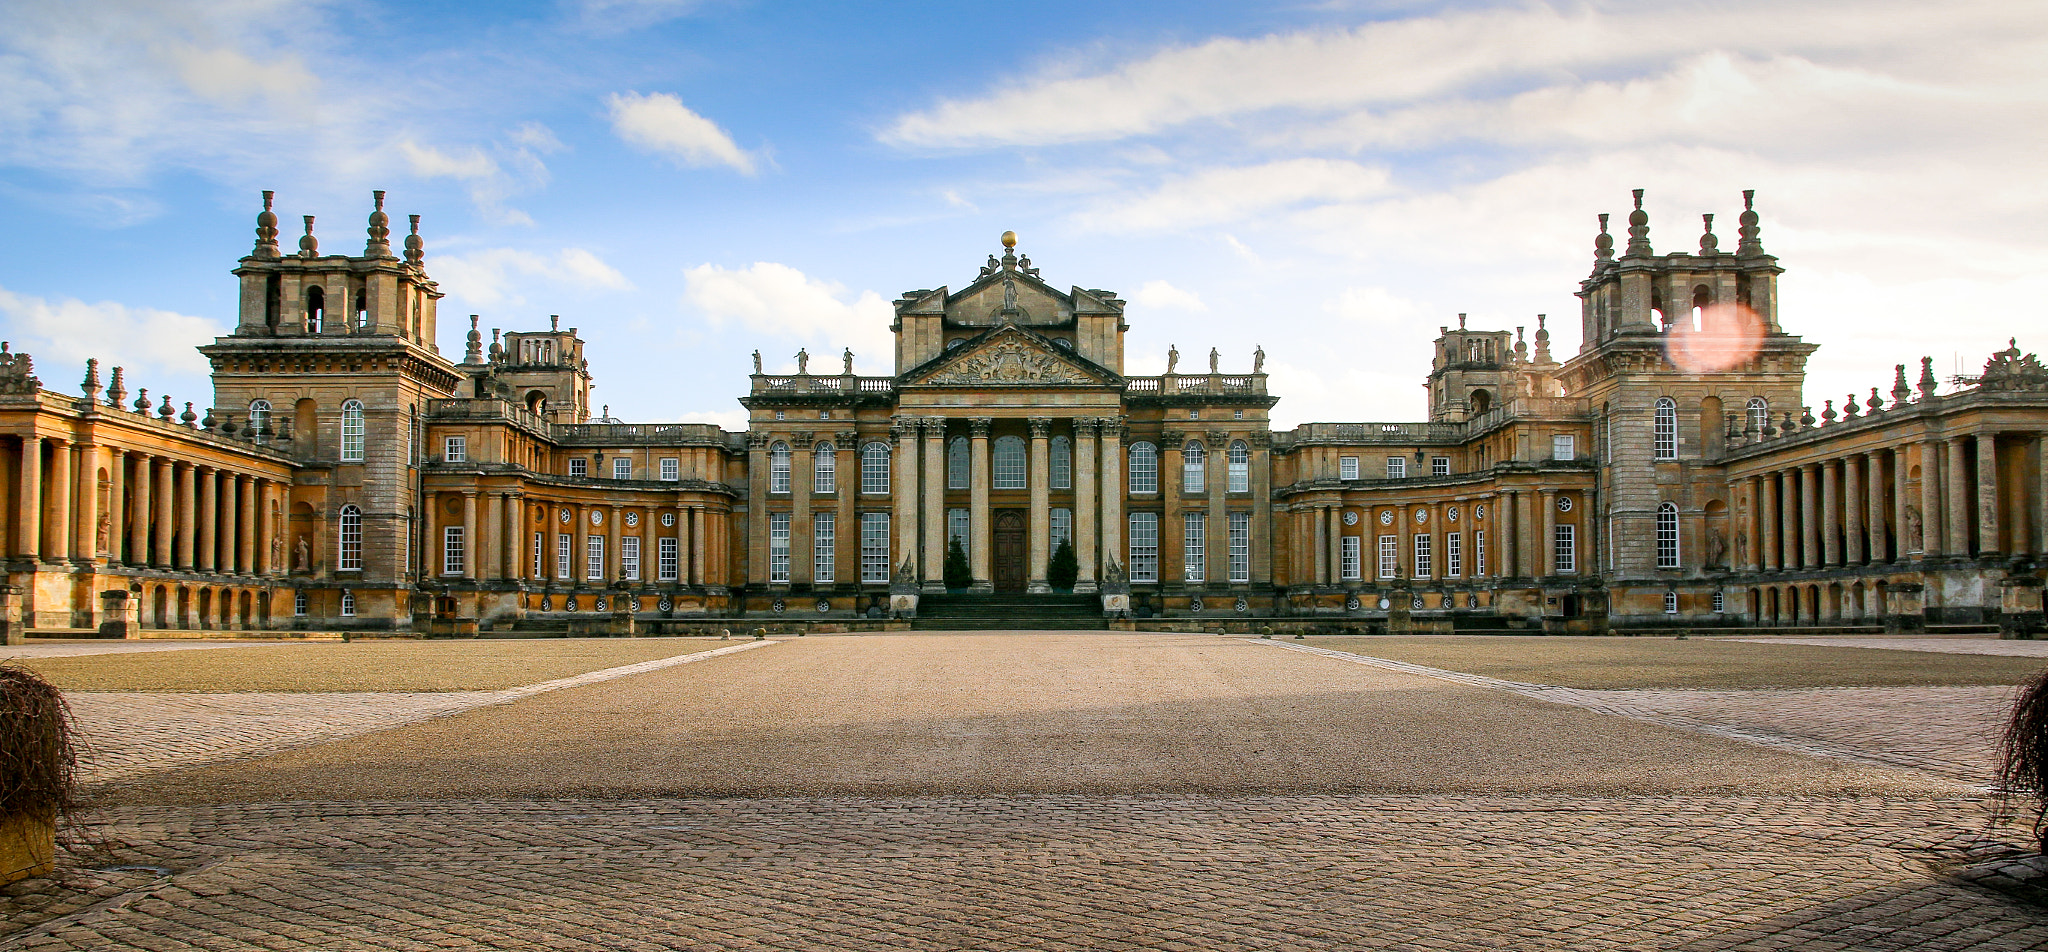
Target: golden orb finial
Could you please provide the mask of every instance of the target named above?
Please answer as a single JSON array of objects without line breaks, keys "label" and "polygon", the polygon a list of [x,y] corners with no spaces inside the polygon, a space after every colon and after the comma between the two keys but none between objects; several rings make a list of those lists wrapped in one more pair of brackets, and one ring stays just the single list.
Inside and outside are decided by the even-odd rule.
[{"label": "golden orb finial", "polygon": [[1015,231],[1005,231],[1001,237],[1001,242],[1006,250],[1013,250],[1017,242],[1017,237]]}]

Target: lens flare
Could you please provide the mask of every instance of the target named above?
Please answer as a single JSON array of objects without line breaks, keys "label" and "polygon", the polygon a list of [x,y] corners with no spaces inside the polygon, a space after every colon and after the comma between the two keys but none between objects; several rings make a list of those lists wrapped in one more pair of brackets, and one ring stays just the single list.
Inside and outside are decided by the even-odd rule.
[{"label": "lens flare", "polygon": [[1691,316],[1684,317],[1667,329],[1665,345],[1668,358],[1680,369],[1689,373],[1723,372],[1739,366],[1754,358],[1760,349],[1764,333],[1764,324],[1749,308],[1739,305],[1716,305],[1699,309],[1695,327]]}]

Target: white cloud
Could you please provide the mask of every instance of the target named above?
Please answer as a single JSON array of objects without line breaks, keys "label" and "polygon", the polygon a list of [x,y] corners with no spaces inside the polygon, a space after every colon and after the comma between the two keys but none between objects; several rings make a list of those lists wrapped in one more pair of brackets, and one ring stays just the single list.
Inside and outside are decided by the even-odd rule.
[{"label": "white cloud", "polygon": [[229,332],[230,328],[210,319],[109,301],[90,303],[71,298],[52,300],[0,290],[0,322],[8,326],[13,350],[33,355],[37,374],[47,389],[76,393],[88,358],[99,358],[103,383],[110,383],[113,366],[125,367],[125,383],[131,392],[145,386],[162,395],[168,387],[182,390],[171,395],[204,408],[211,401],[208,361],[194,347]]},{"label": "white cloud", "polygon": [[1126,200],[1090,207],[1077,216],[1084,226],[1111,232],[1173,229],[1240,220],[1304,204],[1362,200],[1384,194],[1389,188],[1388,171],[1338,159],[1296,158],[1247,167],[1209,169],[1169,179],[1149,193]]},{"label": "white cloud", "polygon": [[1130,301],[1141,308],[1206,312],[1210,309],[1197,293],[1179,288],[1164,280],[1152,280],[1144,283],[1139,290],[1130,296]]},{"label": "white cloud", "polygon": [[630,290],[634,285],[620,272],[586,249],[567,247],[552,255],[509,248],[492,248],[461,254],[436,255],[432,266],[442,288],[452,298],[471,307],[514,306],[525,303],[527,294],[536,284],[545,283],[583,290],[606,291]]},{"label": "white cloud", "polygon": [[528,121],[512,129],[504,142],[493,142],[489,151],[480,146],[470,146],[450,152],[408,139],[399,140],[398,147],[413,175],[423,178],[450,178],[464,183],[475,206],[488,219],[499,224],[534,225],[531,216],[504,203],[513,195],[543,186],[550,179],[548,170],[540,155],[565,148],[550,129],[537,122]]},{"label": "white cloud", "polygon": [[716,124],[683,105],[676,95],[664,93],[646,94],[611,94],[607,100],[614,132],[627,143],[643,150],[664,155],[692,167],[723,165],[749,175],[755,172],[755,159],[736,145],[727,133]]},{"label": "white cloud", "polygon": [[1335,299],[1325,303],[1324,310],[1347,322],[1385,328],[1409,324],[1422,318],[1421,308],[1414,302],[1393,293],[1382,287],[1346,287]]},{"label": "white cloud", "polygon": [[[818,350],[811,356],[836,368],[833,352],[847,346],[868,357],[868,372],[875,372],[876,362],[893,367],[891,332],[893,309],[879,294],[869,290],[850,297],[844,285],[809,277],[796,269],[780,263],[760,262],[739,270],[705,264],[687,269],[684,302],[718,326],[736,324],[749,331],[789,339]],[[770,358],[770,368],[782,366],[786,361]]]}]

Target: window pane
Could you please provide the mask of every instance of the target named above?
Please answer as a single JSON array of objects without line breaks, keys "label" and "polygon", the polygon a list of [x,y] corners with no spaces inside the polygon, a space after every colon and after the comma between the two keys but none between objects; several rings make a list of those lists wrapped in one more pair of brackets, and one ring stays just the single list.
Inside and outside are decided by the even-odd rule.
[{"label": "window pane", "polygon": [[659,478],[664,481],[679,481],[679,458],[661,458],[659,464]]},{"label": "window pane", "polygon": [[1228,514],[1230,582],[1250,582],[1250,512],[1235,511]]},{"label": "window pane", "polygon": [[1184,580],[1191,582],[1203,582],[1206,578],[1205,540],[1206,530],[1206,512],[1186,512],[1184,516]]},{"label": "window pane", "polygon": [[1393,535],[1379,535],[1378,540],[1378,553],[1377,558],[1378,578],[1389,579],[1394,577],[1397,567],[1398,552],[1397,537]]},{"label": "window pane", "polygon": [[465,550],[464,527],[458,526],[444,527],[444,558],[443,575],[459,575],[465,572]]},{"label": "window pane", "polygon": [[[862,450],[862,468],[861,493],[885,493],[889,492],[890,472],[889,448],[885,443],[873,442],[865,445]],[[882,580],[886,581],[886,571]],[[886,566],[886,554],[884,560]]]},{"label": "window pane", "polygon": [[787,493],[791,491],[791,452],[788,444],[778,441],[769,447],[769,491],[773,493]]},{"label": "window pane", "polygon": [[1129,454],[1130,462],[1129,480],[1131,493],[1154,493],[1158,491],[1158,462],[1156,446],[1147,442],[1132,443]]},{"label": "window pane", "polygon": [[1198,493],[1205,490],[1205,479],[1206,451],[1202,443],[1190,441],[1183,448],[1183,492]]},{"label": "window pane", "polygon": [[813,543],[813,580],[817,583],[829,583],[835,581],[835,513],[827,511],[814,513],[812,517]]},{"label": "window pane", "polygon": [[675,537],[663,537],[658,540],[658,562],[657,569],[659,581],[672,582],[677,580],[679,575],[679,540]]},{"label": "window pane", "polygon": [[586,577],[591,580],[600,580],[604,578],[606,537],[599,535],[588,535],[586,541]]},{"label": "window pane", "polygon": [[772,583],[787,583],[790,579],[789,553],[790,539],[790,513],[771,513],[768,533],[769,551],[769,567],[768,580]]},{"label": "window pane", "polygon": [[994,441],[992,467],[992,488],[998,490],[1026,488],[1026,447],[1023,439],[1015,436],[1005,436]]},{"label": "window pane", "polygon": [[947,489],[965,490],[970,488],[970,471],[971,461],[969,440],[965,437],[955,437],[948,443],[947,456]]},{"label": "window pane", "polygon": [[887,583],[890,577],[889,524],[889,513],[861,513],[861,580],[865,583]]},{"label": "window pane", "polygon": [[1341,536],[1340,541],[1340,579],[1345,580],[1359,580],[1361,571],[1361,536]]},{"label": "window pane", "polygon": [[822,442],[813,448],[813,491],[817,493],[836,493],[836,448],[832,442]]},{"label": "window pane", "polygon": [[1158,513],[1130,513],[1129,518],[1129,579],[1135,582],[1158,582]]},{"label": "window pane", "polygon": [[626,536],[621,538],[621,574],[624,579],[636,581],[640,579],[640,538],[636,536]]},{"label": "window pane", "polygon": [[1240,441],[1231,443],[1228,454],[1228,480],[1227,491],[1233,493],[1249,492],[1249,451],[1246,444]]},{"label": "window pane", "polygon": [[1050,477],[1050,488],[1060,490],[1072,489],[1072,460],[1071,443],[1066,437],[1062,436],[1051,439],[1049,453]]}]

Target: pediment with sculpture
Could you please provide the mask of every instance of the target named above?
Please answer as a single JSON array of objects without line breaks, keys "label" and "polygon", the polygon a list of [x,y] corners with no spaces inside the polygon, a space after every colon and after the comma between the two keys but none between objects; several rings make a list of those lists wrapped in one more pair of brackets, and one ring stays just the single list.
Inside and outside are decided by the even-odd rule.
[{"label": "pediment with sculpture", "polygon": [[934,369],[905,381],[909,385],[952,387],[1088,387],[1110,385],[1102,375],[1085,367],[1079,359],[1013,330],[945,355]]}]

